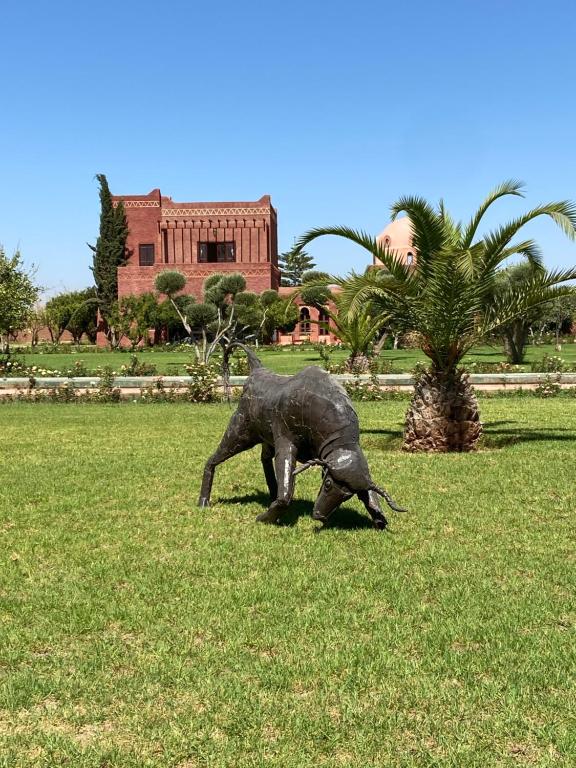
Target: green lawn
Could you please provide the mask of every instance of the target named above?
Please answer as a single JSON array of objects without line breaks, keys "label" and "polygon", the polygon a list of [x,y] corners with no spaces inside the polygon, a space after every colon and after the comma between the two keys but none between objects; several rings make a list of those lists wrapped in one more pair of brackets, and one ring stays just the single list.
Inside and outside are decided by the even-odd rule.
[{"label": "green lawn", "polygon": [[298,477],[296,502],[283,527],[268,527],[253,522],[265,502],[263,478],[255,450],[235,458],[216,471],[212,509],[196,509],[201,467],[220,437],[232,409],[225,405],[1,405],[0,530],[2,541],[0,600],[0,765],[4,768],[70,766],[74,768],[196,768],[423,766],[461,768],[576,765],[576,568],[574,457],[576,445],[576,413],[568,400],[482,399],[486,433],[483,449],[474,455],[412,456],[398,450],[404,403],[358,404],[363,441],[374,475],[410,513],[391,515],[388,533],[373,531],[358,502],[346,504],[330,527],[318,533],[310,515],[319,475],[313,470]]},{"label": "green lawn", "polygon": [[[92,370],[99,366],[109,365],[120,374],[121,365],[130,363],[130,354],[125,352],[113,352],[104,351],[96,353],[48,354],[36,353],[19,355],[16,357],[27,365],[60,370],[72,367],[76,361],[81,361],[87,368]],[[306,365],[321,364],[321,359],[313,348],[261,348],[258,353],[265,364],[276,372],[285,374],[294,373]],[[166,375],[185,375],[184,365],[192,360],[192,352],[158,352],[153,350],[138,353],[139,360],[156,365],[158,373]],[[410,349],[385,350],[381,354],[381,359],[390,361],[397,372],[409,372],[417,362],[427,359],[420,350]],[[561,353],[556,352],[553,345],[545,345],[528,348],[526,370],[532,360],[541,359],[545,353],[552,355],[559,355],[568,363],[576,366],[576,343],[563,344]],[[500,346],[491,347],[485,346],[474,350],[465,358],[464,363],[479,362],[495,363],[506,359]],[[335,362],[344,360],[348,353],[344,350],[336,350],[332,358]]]}]

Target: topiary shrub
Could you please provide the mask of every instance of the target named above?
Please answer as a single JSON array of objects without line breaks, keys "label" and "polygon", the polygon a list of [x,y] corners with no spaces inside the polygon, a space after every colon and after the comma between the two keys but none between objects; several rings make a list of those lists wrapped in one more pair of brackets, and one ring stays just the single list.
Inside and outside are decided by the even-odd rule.
[{"label": "topiary shrub", "polygon": [[157,275],[154,283],[157,291],[170,297],[179,292],[186,286],[186,276],[176,270],[165,270]]}]

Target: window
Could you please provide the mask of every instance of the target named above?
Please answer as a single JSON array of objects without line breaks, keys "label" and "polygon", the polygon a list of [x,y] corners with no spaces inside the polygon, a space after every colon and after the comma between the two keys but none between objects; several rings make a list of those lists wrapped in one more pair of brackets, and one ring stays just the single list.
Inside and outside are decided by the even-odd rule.
[{"label": "window", "polygon": [[319,310],[319,336],[329,336],[329,317],[325,310]]},{"label": "window", "polygon": [[408,251],[406,259],[406,264],[409,266],[413,265],[414,261],[414,254]]},{"label": "window", "polygon": [[235,242],[223,242],[219,243],[213,242],[198,242],[198,263],[228,263],[236,261],[235,246]]},{"label": "window", "polygon": [[310,334],[310,313],[308,308],[304,307],[300,310],[299,323],[299,331],[301,335]]},{"label": "window", "polygon": [[155,248],[154,244],[139,244],[139,266],[150,266],[154,265],[155,257]]}]

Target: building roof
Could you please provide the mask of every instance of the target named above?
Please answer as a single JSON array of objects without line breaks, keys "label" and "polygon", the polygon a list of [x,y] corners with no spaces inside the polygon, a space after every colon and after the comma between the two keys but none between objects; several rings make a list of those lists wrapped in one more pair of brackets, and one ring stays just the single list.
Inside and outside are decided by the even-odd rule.
[{"label": "building roof", "polygon": [[[417,256],[417,252],[413,245],[412,230],[412,226],[410,220],[407,216],[403,216],[394,220],[385,227],[376,239],[381,246],[385,246],[390,250],[405,258],[403,259],[408,263],[412,263],[413,259]],[[374,264],[378,265],[382,263],[374,257]]]},{"label": "building roof", "polygon": [[[391,249],[396,250],[402,248],[412,248],[412,226],[410,220],[406,215],[396,219],[387,225],[377,237],[377,241],[381,244],[387,244]],[[386,243],[386,238],[389,241]]]}]

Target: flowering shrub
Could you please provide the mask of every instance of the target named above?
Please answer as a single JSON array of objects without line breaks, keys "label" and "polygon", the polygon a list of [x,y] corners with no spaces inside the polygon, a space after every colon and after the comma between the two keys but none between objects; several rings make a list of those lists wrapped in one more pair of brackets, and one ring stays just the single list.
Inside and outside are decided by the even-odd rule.
[{"label": "flowering shrub", "polygon": [[357,376],[354,380],[344,382],[344,387],[352,400],[358,402],[372,402],[396,400],[403,400],[410,397],[410,392],[403,392],[396,390],[385,389],[380,386],[378,379],[374,376],[367,380],[362,380]]},{"label": "flowering shrub", "polygon": [[37,365],[31,366],[27,366],[16,360],[8,360],[0,361],[0,376],[9,378],[30,377],[50,377],[54,378],[67,377],[66,378],[88,376],[88,371],[85,365],[81,361],[77,361],[70,367],[63,370],[53,369]]},{"label": "flowering shrub", "polygon": [[140,361],[136,355],[131,355],[130,362],[129,364],[122,364],[120,371],[120,375],[125,376],[152,376],[156,374],[157,370],[156,366],[153,364]]},{"label": "flowering shrub", "polygon": [[184,367],[192,380],[187,388],[188,394],[188,401],[193,402],[214,402],[217,398],[217,387],[219,379],[219,372],[216,365],[199,361],[194,361]]},{"label": "flowering shrub", "polygon": [[536,397],[545,398],[556,397],[560,393],[562,388],[559,383],[552,381],[551,377],[547,376],[544,382],[543,382],[535,388],[534,393]]},{"label": "flowering shrub", "polygon": [[232,375],[245,376],[249,375],[249,365],[246,356],[242,354],[238,356],[234,355],[229,359],[230,372]]},{"label": "flowering shrub", "polygon": [[177,390],[170,388],[166,388],[161,377],[147,387],[141,389],[141,400],[144,402],[176,402],[180,399]]},{"label": "flowering shrub", "polygon": [[475,361],[465,365],[466,371],[471,374],[510,373],[520,373],[524,370],[522,366],[512,364],[505,361],[500,361],[495,363],[489,362]]},{"label": "flowering shrub", "polygon": [[539,360],[533,361],[531,365],[531,371],[534,372],[555,373],[559,373],[570,370],[570,368],[561,357],[546,354]]},{"label": "flowering shrub", "polygon": [[0,356],[0,377],[15,377],[25,375],[20,373],[23,367],[21,363],[6,356]]},{"label": "flowering shrub", "polygon": [[114,372],[108,368],[103,370],[97,389],[80,392],[74,388],[71,382],[67,381],[58,386],[45,389],[36,388],[36,380],[32,375],[29,379],[29,387],[13,395],[7,395],[0,398],[0,402],[12,402],[16,401],[31,402],[42,402],[65,403],[71,402],[86,403],[107,403],[120,401],[120,389],[114,387]]}]

